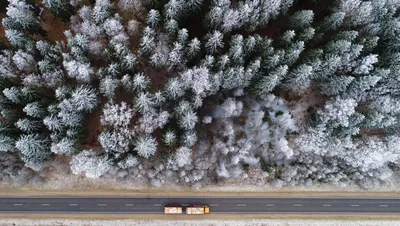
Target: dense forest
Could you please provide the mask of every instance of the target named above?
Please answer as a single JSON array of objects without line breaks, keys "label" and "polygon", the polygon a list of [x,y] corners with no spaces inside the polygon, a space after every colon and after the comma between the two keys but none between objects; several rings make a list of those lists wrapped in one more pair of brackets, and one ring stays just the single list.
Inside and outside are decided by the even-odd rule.
[{"label": "dense forest", "polygon": [[106,174],[126,180],[136,180],[158,187],[176,184],[198,188],[223,181],[241,184],[288,186],[328,183],[340,186],[355,183],[364,188],[372,189],[383,185],[400,172],[400,0],[107,0],[9,0],[0,2],[0,49],[0,179],[25,182],[40,175],[45,181],[48,163],[60,159],[70,165],[71,173],[99,180]]}]

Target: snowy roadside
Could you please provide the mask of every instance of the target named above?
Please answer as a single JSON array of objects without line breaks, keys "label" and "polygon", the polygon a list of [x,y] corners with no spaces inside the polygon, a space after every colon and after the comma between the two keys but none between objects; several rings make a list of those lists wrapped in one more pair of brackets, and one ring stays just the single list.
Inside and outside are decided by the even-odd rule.
[{"label": "snowy roadside", "polygon": [[112,192],[119,191],[123,193],[130,193],[147,191],[151,193],[156,192],[162,192],[171,193],[175,192],[210,193],[222,193],[227,192],[236,193],[236,192],[247,193],[311,193],[315,192],[330,193],[400,193],[400,184],[398,178],[392,178],[391,183],[374,190],[365,190],[356,185],[341,186],[337,186],[329,184],[317,184],[287,187],[277,187],[269,184],[261,185],[254,185],[238,184],[234,182],[226,182],[213,185],[206,185],[197,189],[177,185],[165,186],[157,188],[149,185],[144,182],[125,180],[120,180],[117,178],[107,177],[103,177],[102,180],[90,179],[82,176],[78,176],[71,174],[65,174],[53,177],[39,183],[32,184],[19,184],[8,181],[4,181],[0,182],[0,193],[9,192],[21,192],[25,193],[30,191],[35,192],[58,192],[81,191],[92,192],[96,194],[103,192]]},{"label": "snowy roadside", "polygon": [[25,195],[106,195],[133,195],[140,194],[149,195],[154,194],[161,195],[180,195],[184,194],[189,195],[209,195],[213,196],[232,195],[243,195],[282,196],[297,196],[295,195],[305,196],[396,196],[400,195],[399,184],[396,180],[392,180],[392,184],[388,184],[384,187],[373,190],[368,190],[362,189],[356,185],[350,185],[345,187],[341,187],[327,184],[315,184],[308,186],[278,187],[271,185],[264,185],[260,186],[254,185],[240,185],[233,183],[224,183],[205,186],[199,189],[193,189],[189,187],[179,186],[167,186],[159,188],[148,186],[144,183],[137,183],[134,181],[120,181],[114,178],[104,178],[101,180],[95,180],[69,174],[59,178],[54,178],[38,184],[17,184],[4,181],[0,183],[0,195],[4,194]]},{"label": "snowy roadside", "polygon": [[4,180],[0,182],[0,193],[16,193],[35,195],[34,194],[56,193],[73,194],[95,195],[104,194],[130,194],[143,192],[161,194],[181,193],[184,192],[188,194],[203,193],[210,195],[214,195],[220,193],[261,193],[268,195],[287,193],[313,195],[317,193],[340,193],[343,195],[351,195],[351,193],[358,193],[363,196],[364,195],[376,193],[391,193],[390,197],[395,193],[400,193],[400,175],[392,175],[392,178],[379,188],[374,190],[366,190],[361,188],[355,184],[347,184],[347,186],[341,186],[329,184],[314,183],[310,185],[287,186],[281,187],[274,186],[270,183],[259,183],[261,176],[262,170],[255,169],[250,172],[248,178],[240,180],[229,180],[216,182],[211,182],[200,187],[189,187],[172,183],[158,188],[150,185],[148,181],[143,178],[135,178],[131,177],[127,178],[122,174],[121,177],[113,175],[105,175],[100,179],[91,179],[81,175],[75,175],[71,173],[69,164],[62,160],[58,161],[53,161],[50,166],[46,168],[47,172],[42,172],[47,176],[43,179],[33,180],[16,183],[9,180]]}]

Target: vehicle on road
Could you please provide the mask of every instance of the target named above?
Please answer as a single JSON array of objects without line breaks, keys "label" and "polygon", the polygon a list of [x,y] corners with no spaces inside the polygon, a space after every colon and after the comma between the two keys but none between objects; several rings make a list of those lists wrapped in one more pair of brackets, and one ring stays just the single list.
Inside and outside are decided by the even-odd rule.
[{"label": "vehicle on road", "polygon": [[164,209],[164,214],[182,214],[182,207],[172,206],[165,206]]},{"label": "vehicle on road", "polygon": [[186,208],[186,214],[194,215],[209,214],[209,207],[207,206],[190,206]]},{"label": "vehicle on road", "polygon": [[[186,207],[186,214],[192,215],[196,215],[209,214],[209,207],[207,206],[202,206],[196,205],[198,206],[190,206]],[[180,206],[165,206],[164,209],[164,214],[182,214],[183,212],[183,208]]]}]

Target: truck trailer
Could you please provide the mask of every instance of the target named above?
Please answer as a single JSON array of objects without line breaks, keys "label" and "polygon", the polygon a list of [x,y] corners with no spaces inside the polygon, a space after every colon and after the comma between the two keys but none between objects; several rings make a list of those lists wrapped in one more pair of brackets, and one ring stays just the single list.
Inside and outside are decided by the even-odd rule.
[{"label": "truck trailer", "polygon": [[172,206],[168,206],[164,207],[164,214],[182,214],[182,207]]},{"label": "truck trailer", "polygon": [[186,214],[194,215],[209,214],[209,207],[207,206],[190,206],[186,208]]}]

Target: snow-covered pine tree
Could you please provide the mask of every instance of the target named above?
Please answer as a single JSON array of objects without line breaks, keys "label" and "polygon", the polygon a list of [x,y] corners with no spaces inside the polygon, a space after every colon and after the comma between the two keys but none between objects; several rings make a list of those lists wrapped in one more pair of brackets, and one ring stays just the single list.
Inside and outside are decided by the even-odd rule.
[{"label": "snow-covered pine tree", "polygon": [[151,54],[154,50],[155,44],[155,32],[152,28],[148,27],[146,27],[145,29],[144,27],[143,35],[141,38],[139,46],[140,46],[140,52],[141,54],[146,56],[151,55]]},{"label": "snow-covered pine tree", "polygon": [[39,121],[38,120],[34,120],[26,118],[22,118],[24,119],[19,119],[16,123],[16,127],[22,131],[22,132],[29,133],[39,132],[39,131],[43,124]]},{"label": "snow-covered pine tree", "polygon": [[306,28],[307,27],[311,26],[314,16],[314,12],[311,10],[302,10],[295,12],[289,19],[288,25],[292,28],[297,30]]},{"label": "snow-covered pine tree", "polygon": [[97,107],[99,99],[98,98],[97,92],[95,89],[87,87],[88,86],[78,86],[71,94],[71,98],[65,101],[68,101],[73,105],[75,110],[77,111],[90,112],[94,110]]},{"label": "snow-covered pine tree", "polygon": [[76,140],[70,138],[64,137],[63,139],[56,143],[53,143],[51,146],[51,152],[52,152],[59,155],[71,155],[77,152],[78,150],[78,145]]},{"label": "snow-covered pine tree", "polygon": [[15,140],[12,138],[8,136],[1,134],[0,135],[0,152],[11,152],[15,150]]},{"label": "snow-covered pine tree", "polygon": [[262,78],[257,81],[252,89],[255,95],[262,95],[272,91],[276,86],[280,84],[280,82],[284,79],[288,72],[288,67],[287,65],[283,65],[278,67],[267,75],[262,77]]},{"label": "snow-covered pine tree", "polygon": [[216,30],[214,32],[209,34],[206,36],[206,40],[205,47],[208,52],[208,53],[213,54],[217,53],[219,50],[223,48],[224,44],[223,39],[223,35],[220,31]]},{"label": "snow-covered pine tree", "polygon": [[188,44],[186,48],[186,54],[190,59],[194,59],[195,58],[199,55],[201,48],[201,43],[199,39],[195,38],[193,38]]},{"label": "snow-covered pine tree", "polygon": [[32,30],[40,28],[40,26],[38,16],[35,9],[33,5],[29,4],[27,1],[23,0],[8,0],[9,2],[7,9],[7,16],[16,23],[19,25],[13,27],[16,28],[20,27],[19,30]]},{"label": "snow-covered pine tree", "polygon": [[120,80],[112,78],[111,76],[107,76],[107,77],[101,79],[100,82],[100,93],[104,94],[107,98],[111,100],[114,99],[116,90],[119,86],[120,84]]},{"label": "snow-covered pine tree", "polygon": [[335,96],[341,94],[346,91],[347,87],[353,82],[354,78],[355,77],[349,76],[333,76],[320,83],[320,85],[322,93],[327,94],[325,95]]},{"label": "snow-covered pine tree", "polygon": [[166,145],[171,146],[175,145],[177,142],[177,137],[174,131],[168,130],[170,131],[166,131],[163,136],[163,141]]},{"label": "snow-covered pine tree", "polygon": [[68,22],[73,12],[73,8],[69,1],[61,0],[42,0],[43,4],[48,8],[49,8],[52,13],[63,21],[66,22]]},{"label": "snow-covered pine tree", "polygon": [[155,100],[154,99],[153,94],[152,94],[148,92],[142,92],[138,94],[138,95],[135,99],[135,106],[138,111],[139,112],[143,114],[152,110],[155,104]]},{"label": "snow-covered pine tree", "polygon": [[142,135],[138,137],[137,137],[135,141],[134,142],[134,149],[138,154],[140,156],[147,159],[148,158],[153,155],[154,155],[157,149],[157,142],[154,138],[149,135]]},{"label": "snow-covered pine tree", "polygon": [[18,150],[22,153],[22,160],[27,164],[38,165],[42,164],[50,158],[50,143],[48,139],[48,138],[42,136],[37,134],[31,134],[27,135],[23,135],[17,140],[15,145]]},{"label": "snow-covered pine tree", "polygon": [[169,98],[173,99],[173,100],[178,98],[184,95],[184,90],[183,85],[178,78],[174,77],[175,78],[172,78],[167,81],[165,89],[167,94]]},{"label": "snow-covered pine tree", "polygon": [[229,54],[231,62],[235,65],[242,65],[244,62],[244,49],[243,36],[241,35],[236,35],[232,37],[230,44]]},{"label": "snow-covered pine tree", "polygon": [[147,24],[153,28],[156,28],[159,24],[161,20],[161,16],[159,12],[157,10],[153,9],[152,9],[148,12],[147,19]]}]

